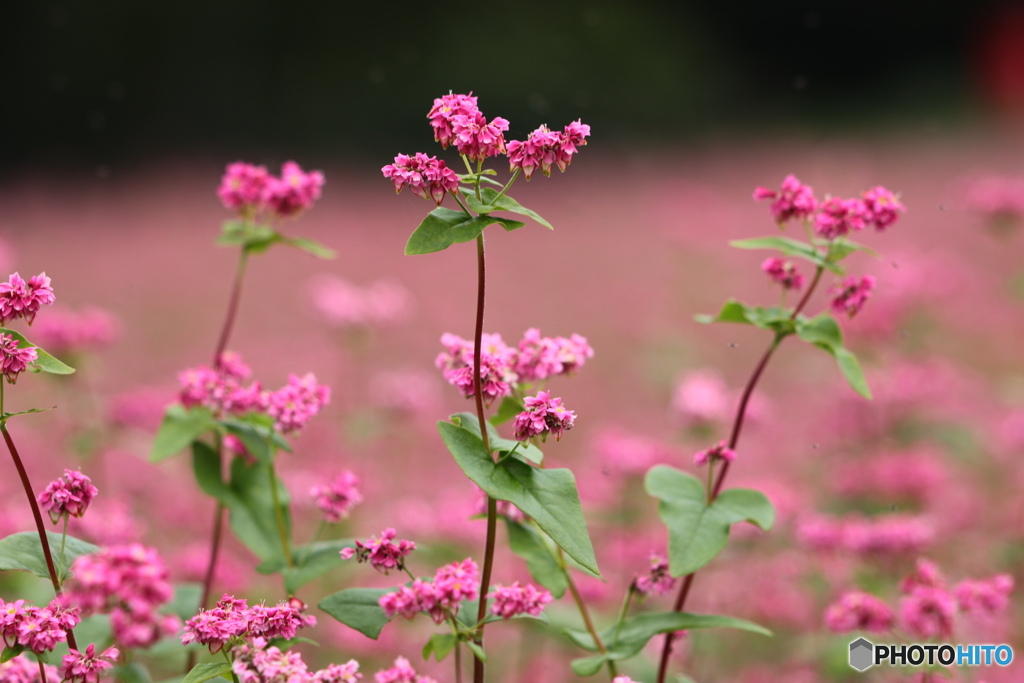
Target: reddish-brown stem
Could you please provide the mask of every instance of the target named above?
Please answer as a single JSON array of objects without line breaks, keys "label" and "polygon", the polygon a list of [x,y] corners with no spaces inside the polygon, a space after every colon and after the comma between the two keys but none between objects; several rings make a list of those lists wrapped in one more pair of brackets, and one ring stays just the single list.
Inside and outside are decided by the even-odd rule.
[{"label": "reddish-brown stem", "polygon": [[[588,609],[577,587],[565,562],[563,551],[559,547],[558,552],[558,559],[566,578],[568,587],[584,622],[586,629],[593,639],[596,647],[602,653],[607,653],[607,649],[599,635],[593,622]],[[608,665],[610,675],[613,679],[617,674],[615,663],[609,659]]]},{"label": "reddish-brown stem", "polygon": [[247,247],[242,247],[226,315],[216,347],[212,362],[214,368],[220,367],[221,357],[225,351],[237,316],[248,256],[248,251]]},{"label": "reddish-brown stem", "polygon": [[[40,540],[47,569],[56,595],[60,595],[62,591],[61,584],[55,567],[42,516],[30,481],[26,470],[11,436],[4,423],[0,423],[0,429],[20,478],[31,508]],[[77,644],[72,629],[67,629],[67,640],[70,648],[77,650]]]},{"label": "reddish-brown stem", "polygon": [[48,679],[42,659],[39,659],[38,662],[41,683],[48,683]]},{"label": "reddish-brown stem", "polygon": [[[786,335],[777,334],[753,371],[744,389],[738,406],[728,444],[729,449],[735,449],[740,437],[749,400],[773,353]],[[823,274],[823,268],[819,266],[807,290],[794,309],[790,317],[791,322],[797,318],[809,301]],[[667,673],[668,662],[674,637],[674,633],[666,633],[660,662],[657,683],[664,683]],[[690,591],[695,573],[691,573],[685,577],[674,607],[675,612],[682,611]],[[726,460],[717,478],[709,502],[713,502],[720,493],[731,464]]]},{"label": "reddish-brown stem", "polygon": [[[482,440],[486,451],[490,455],[489,437],[485,418],[480,370],[481,366],[482,336],[485,301],[485,277],[486,273],[485,260],[484,238],[482,232],[477,238],[478,289],[474,342],[473,374],[475,403]],[[497,501],[488,495],[487,516],[487,532],[484,561],[479,596],[479,603],[477,621],[481,623],[475,643],[482,646],[483,640],[483,621],[486,615],[486,598],[489,588],[493,566],[497,518]],[[474,683],[484,683],[484,663],[478,658],[474,656]]]}]

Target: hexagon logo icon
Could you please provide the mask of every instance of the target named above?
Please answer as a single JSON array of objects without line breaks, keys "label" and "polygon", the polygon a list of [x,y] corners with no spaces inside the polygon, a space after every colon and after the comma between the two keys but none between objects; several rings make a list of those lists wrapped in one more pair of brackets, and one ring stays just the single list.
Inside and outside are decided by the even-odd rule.
[{"label": "hexagon logo icon", "polygon": [[849,663],[851,667],[861,672],[865,671],[873,665],[873,644],[864,638],[859,638],[849,644]]}]

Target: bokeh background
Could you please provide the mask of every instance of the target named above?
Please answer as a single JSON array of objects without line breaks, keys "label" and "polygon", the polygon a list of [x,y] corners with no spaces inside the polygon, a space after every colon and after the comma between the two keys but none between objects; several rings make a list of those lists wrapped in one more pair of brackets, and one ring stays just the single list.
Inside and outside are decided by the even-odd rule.
[{"label": "bokeh background", "polygon": [[[157,546],[180,582],[200,574],[211,504],[196,493],[186,462],[149,465],[146,458],[161,408],[176,397],[176,372],[209,360],[226,304],[236,254],[213,244],[227,213],[214,193],[225,163],[241,159],[276,168],[288,158],[326,173],[324,197],[285,231],[314,237],[339,252],[329,263],[281,247],[253,261],[233,342],[266,386],[279,387],[290,372],[312,371],[334,387],[334,401],[282,466],[309,531],[316,513],[301,500],[311,485],[346,468],[360,476],[366,501],[334,535],[366,537],[391,524],[424,547],[421,573],[481,549],[482,522],[470,519],[477,498],[433,431],[434,420],[467,407],[432,369],[442,332],[471,335],[475,274],[469,247],[405,258],[401,247],[430,204],[405,193],[397,198],[378,170],[398,152],[438,152],[425,117],[434,96],[473,90],[485,114],[511,120],[510,139],[582,118],[594,133],[567,173],[517,184],[513,194],[557,226],[489,234],[490,276],[487,327],[513,344],[532,325],[551,335],[584,334],[598,353],[579,376],[553,387],[580,416],[577,427],[547,455],[575,469],[608,581],[584,586],[602,620],[611,620],[624,588],[666,540],[639,479],[657,461],[689,468],[692,451],[724,436],[732,403],[766,342],[755,330],[701,327],[692,320],[733,295],[764,306],[777,300],[758,268],[765,254],[729,250],[727,241],[776,231],[765,206],[751,202],[751,191],[794,173],[824,194],[849,196],[880,183],[900,192],[909,212],[891,231],[865,239],[883,258],[857,257],[850,270],[878,276],[878,292],[845,332],[866,366],[877,399],[867,404],[846,388],[828,356],[789,341],[766,374],[734,482],[765,489],[779,508],[780,524],[768,537],[743,530],[738,544],[700,576],[692,607],[761,621],[778,633],[773,641],[717,632],[692,634],[679,649],[675,666],[699,681],[846,681],[845,637],[827,633],[822,612],[846,589],[860,586],[899,606],[898,582],[921,556],[937,561],[952,582],[1008,572],[1023,579],[1024,520],[1019,491],[1024,479],[1024,335],[1019,186],[979,195],[977,183],[1024,176],[1024,9],[1019,3],[945,2],[516,3],[514,7],[261,2],[20,3],[5,13],[0,201],[4,268],[50,275],[62,307],[102,307],[118,321],[109,342],[75,350],[82,369],[72,380],[26,377],[7,398],[15,409],[60,403],[62,408],[15,424],[38,488],[72,462],[91,474],[102,491],[94,511],[73,533],[107,543],[140,541]],[[418,661],[425,625],[392,624],[375,644],[320,615],[320,650],[307,650],[311,662],[359,657],[368,675],[400,653],[442,680],[451,668]],[[572,681],[566,642],[500,625],[488,636],[503,647],[503,680]],[[406,293],[393,316],[369,324],[327,317],[313,305],[316,276],[343,278],[361,288],[383,280]],[[813,532],[826,519],[898,521],[883,548],[824,547]],[[958,641],[1021,643],[1022,600],[1014,597],[1007,611],[958,619]],[[235,543],[219,581],[223,588],[274,601],[281,587],[252,573],[253,558]],[[31,528],[12,472],[0,465],[0,534]],[[389,582],[364,567],[348,567],[303,590],[308,603],[343,587]],[[521,560],[503,556],[498,580],[527,579]],[[0,597],[46,588],[3,575]],[[1019,681],[1018,671],[965,672],[965,680]],[[631,670],[637,680],[653,680],[653,648]],[[555,625],[576,623],[564,600],[550,610]],[[650,599],[648,608],[668,609],[665,597]]]}]

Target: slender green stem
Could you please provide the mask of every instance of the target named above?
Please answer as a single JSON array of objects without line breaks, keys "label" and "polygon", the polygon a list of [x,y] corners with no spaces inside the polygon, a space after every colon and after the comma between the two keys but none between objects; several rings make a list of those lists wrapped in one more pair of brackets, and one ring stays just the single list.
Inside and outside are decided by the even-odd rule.
[{"label": "slender green stem", "polygon": [[706,492],[706,501],[708,505],[711,505],[714,487],[714,473],[715,465],[714,458],[709,458],[707,475]]},{"label": "slender green stem", "polygon": [[[0,430],[18,473],[30,505],[40,540],[47,569],[56,595],[60,595],[63,590],[54,563],[41,512],[25,467],[4,421],[0,421]],[[67,629],[67,640],[69,647],[76,650],[78,649],[73,630]],[[0,378],[0,388],[4,379]]]},{"label": "slender green stem", "polygon": [[[563,550],[558,546],[557,553],[557,561],[566,579],[569,590],[584,623],[586,630],[591,636],[599,652],[605,655],[608,651],[596,629],[588,609],[573,579],[565,558]],[[609,659],[608,664],[610,676],[614,679],[617,675],[615,663]]]},{"label": "slender green stem", "polygon": [[457,191],[451,191],[450,193],[463,211],[468,216],[472,217],[472,214],[461,200],[458,195]]},{"label": "slender green stem", "polygon": [[63,577],[65,570],[65,550],[69,517],[66,513],[63,517],[62,533],[58,564],[59,570],[59,578]]},{"label": "slender green stem", "polygon": [[511,451],[508,452],[499,458],[497,462],[499,464],[503,461],[511,457],[515,454],[522,442],[517,442]]},{"label": "slender green stem", "polygon": [[280,503],[277,483],[277,479],[274,467],[271,465],[268,469],[269,481],[277,528],[282,547],[288,567],[294,567],[295,563],[291,549],[291,545],[283,511]]},{"label": "slender green stem", "polygon": [[320,520],[312,537],[305,547],[305,552],[300,555],[300,561],[304,562],[308,560],[314,550],[313,546],[318,542],[327,526],[327,522],[323,520]]},{"label": "slender green stem", "polygon": [[[224,657],[229,666],[233,666],[233,662],[229,655],[227,651],[221,650]],[[240,683],[240,682],[232,667],[231,676],[234,683]]]},{"label": "slender green stem", "polygon": [[517,168],[513,173],[510,179],[506,184],[495,197],[492,201],[492,204],[496,202],[505,195],[506,191],[508,190],[518,177],[522,169]]},{"label": "slender green stem", "polygon": [[618,637],[628,612],[636,588],[631,584],[628,589],[618,615],[614,629],[610,647],[614,648],[617,642]]}]

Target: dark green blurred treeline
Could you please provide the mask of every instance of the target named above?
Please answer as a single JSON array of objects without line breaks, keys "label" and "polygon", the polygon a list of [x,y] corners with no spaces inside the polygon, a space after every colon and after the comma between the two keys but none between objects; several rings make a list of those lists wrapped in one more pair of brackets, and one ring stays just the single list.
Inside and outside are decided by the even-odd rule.
[{"label": "dark green blurred treeline", "polygon": [[487,116],[502,115],[512,121],[511,137],[522,137],[543,121],[556,127],[582,116],[606,142],[653,144],[721,129],[842,123],[862,117],[916,116],[923,111],[955,110],[971,97],[970,61],[979,28],[997,5],[991,2],[771,2],[764,0],[589,2],[577,1],[456,4],[255,0],[145,2],[122,0],[59,2],[44,0],[7,5],[3,22],[4,139],[0,168],[139,162],[163,155],[199,152],[235,157],[300,153],[312,163],[354,155],[386,160],[396,152],[429,148],[430,133],[423,119],[433,97],[448,91],[475,91]]}]

